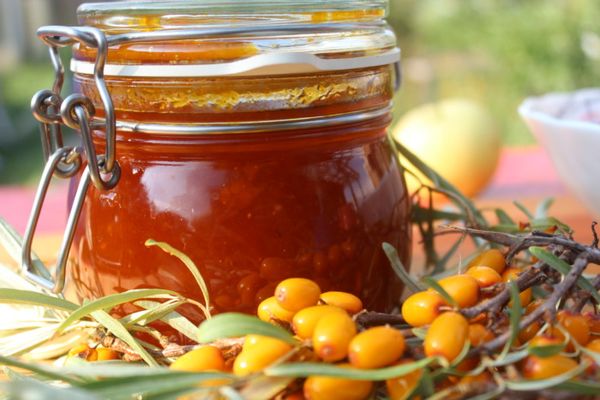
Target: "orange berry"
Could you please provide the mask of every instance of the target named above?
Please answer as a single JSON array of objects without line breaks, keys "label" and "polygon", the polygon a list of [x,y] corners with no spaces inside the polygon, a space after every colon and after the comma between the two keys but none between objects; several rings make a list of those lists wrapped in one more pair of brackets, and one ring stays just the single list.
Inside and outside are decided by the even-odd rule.
[{"label": "orange berry", "polygon": [[461,308],[471,307],[477,303],[479,299],[479,294],[480,290],[479,285],[476,279],[469,275],[463,274],[451,276],[441,279],[438,283],[458,305]]},{"label": "orange berry", "polygon": [[[563,310],[558,313],[557,316],[558,323],[568,332],[571,338],[565,349],[570,352],[575,350],[572,340],[583,346],[587,344],[590,338],[590,328],[586,319],[586,318],[581,315],[571,313]],[[549,330],[552,335],[563,341],[565,340],[565,336],[562,331],[562,330],[554,326]]]},{"label": "orange berry", "polygon": [[[595,374],[599,370],[600,364],[596,363],[594,359],[590,355],[586,354],[582,354],[582,361],[587,361],[590,365],[587,370],[591,374]],[[600,354],[600,339],[595,339],[586,344],[586,349],[589,351]]]},{"label": "orange berry", "polygon": [[260,371],[279,359],[293,349],[291,345],[278,339],[270,337],[257,335],[247,335],[241,352],[236,358],[234,362],[233,369],[234,374],[241,376],[247,375],[251,373]]},{"label": "orange berry", "polygon": [[531,340],[538,333],[542,326],[542,324],[538,321],[534,322],[523,329],[519,331],[518,338],[521,343],[525,343]]},{"label": "orange berry", "polygon": [[452,362],[461,352],[464,347],[469,335],[469,325],[467,319],[457,312],[447,312],[442,314],[433,321],[426,334],[424,344],[425,354],[428,356],[441,356]]},{"label": "orange berry", "polygon": [[545,379],[565,373],[578,367],[578,363],[572,359],[560,354],[557,354],[552,356],[544,358],[532,355],[526,358],[523,363],[523,375],[528,379],[532,379],[536,380]]},{"label": "orange berry", "polygon": [[109,348],[98,348],[96,349],[97,355],[97,361],[104,361],[115,360],[120,358],[120,353],[116,351]]},{"label": "orange berry", "polygon": [[318,357],[327,362],[334,362],[344,359],[348,353],[348,347],[352,339],[356,334],[356,325],[350,316],[345,313],[331,313],[317,322],[313,334],[313,348]]},{"label": "orange berry", "polygon": [[466,273],[474,278],[478,283],[481,288],[488,287],[498,283],[502,282],[502,278],[500,274],[493,269],[489,267],[483,266],[476,266],[468,269]]},{"label": "orange berry", "polygon": [[489,330],[482,324],[470,324],[469,327],[468,335],[471,346],[475,347],[487,342],[493,339],[494,337],[493,333]]},{"label": "orange berry", "polygon": [[429,291],[421,291],[413,294],[406,299],[402,305],[401,313],[405,321],[412,326],[417,327],[430,324],[440,313],[440,307],[447,305],[442,297],[437,292]]},{"label": "orange berry", "polygon": [[400,358],[404,352],[405,348],[405,343],[403,335],[399,330],[385,326],[381,326],[368,329],[355,336],[350,343],[349,348],[348,355],[350,362],[354,367],[367,369],[384,367],[394,362]]},{"label": "orange berry", "polygon": [[296,312],[304,308],[316,305],[318,302],[321,294],[321,290],[317,284],[311,280],[303,278],[289,278],[279,283],[276,288],[275,292],[275,296],[280,306],[292,312]]},{"label": "orange berry", "polygon": [[202,346],[191,351],[181,356],[170,365],[170,369],[181,371],[193,372],[212,371],[226,371],[225,361],[221,352],[219,349],[213,346]]},{"label": "orange berry", "polygon": [[307,339],[312,338],[316,325],[321,318],[332,313],[341,313],[346,314],[346,311],[336,306],[330,305],[320,305],[316,306],[308,307],[301,310],[294,315],[292,322],[292,326],[295,334],[302,339]]},{"label": "orange berry", "polygon": [[[323,376],[309,376],[304,383],[304,395],[307,400],[360,400],[367,399],[370,395],[374,386],[371,381],[357,380],[352,380],[348,379]],[[348,365],[343,364],[338,366],[345,367]]]},{"label": "orange berry", "polygon": [[330,291],[321,294],[320,299],[327,304],[330,305],[339,307],[345,310],[351,314],[355,314],[363,310],[363,304],[361,300],[356,296],[352,294],[347,292],[335,291]]},{"label": "orange berry", "polygon": [[497,273],[502,274],[506,266],[505,263],[505,259],[501,251],[497,249],[492,249],[484,251],[477,256],[470,262],[469,261],[468,267],[482,266],[486,266],[495,270]]},{"label": "orange berry", "polygon": [[583,314],[584,317],[587,321],[590,328],[590,333],[594,335],[600,335],[600,314],[596,314],[591,312],[587,312]]},{"label": "orange berry", "polygon": [[[420,368],[410,373],[399,377],[386,380],[386,387],[390,400],[404,400],[410,398],[420,382],[423,372]],[[410,359],[405,359],[397,364],[404,364],[414,362]]]},{"label": "orange berry", "polygon": [[278,302],[274,296],[272,296],[262,301],[259,305],[257,309],[257,316],[262,320],[266,322],[271,322],[274,320],[278,320],[287,322],[291,322],[294,316],[294,312],[288,310],[283,308]]},{"label": "orange berry", "polygon": [[485,383],[490,382],[492,381],[492,377],[489,372],[485,371],[481,373],[476,375],[468,375],[463,377],[459,380],[459,384],[468,385],[472,385],[476,383]]},{"label": "orange berry", "polygon": [[[522,271],[517,268],[507,268],[502,275],[502,280],[505,282],[509,282],[515,280]],[[530,303],[532,299],[532,290],[533,289],[529,288],[521,292],[519,295],[522,307],[526,307]],[[510,307],[510,302],[509,305]]]},{"label": "orange berry", "polygon": [[528,346],[531,347],[538,347],[551,346],[560,345],[564,343],[564,338],[559,338],[555,336],[545,334],[543,335],[536,336],[529,341]]},{"label": "orange berry", "polygon": [[98,355],[96,349],[92,348],[86,344],[80,344],[72,348],[68,353],[68,357],[75,357],[80,358],[87,361],[97,361]]}]

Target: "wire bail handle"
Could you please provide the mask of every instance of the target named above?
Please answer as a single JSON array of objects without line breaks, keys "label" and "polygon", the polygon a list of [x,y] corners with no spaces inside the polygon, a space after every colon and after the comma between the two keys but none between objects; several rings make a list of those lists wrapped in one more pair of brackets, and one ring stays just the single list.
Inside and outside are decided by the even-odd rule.
[{"label": "wire bail handle", "polygon": [[[89,27],[71,27],[49,26],[40,28],[37,32],[38,37],[49,46],[49,51],[55,73],[54,83],[51,90],[41,90],[33,96],[31,104],[32,113],[40,123],[40,131],[44,156],[46,162],[36,194],[23,241],[21,267],[24,276],[34,283],[54,293],[60,293],[64,289],[68,256],[90,182],[100,190],[110,190],[118,183],[120,176],[120,168],[115,156],[116,144],[116,121],[111,97],[104,80],[104,69],[108,48],[107,40],[103,32],[98,29]],[[56,268],[52,277],[37,268],[32,260],[32,245],[36,229],[47,192],[53,177],[70,178],[79,172],[82,166],[82,155],[86,158],[86,166],[81,177],[68,218],[62,242],[58,252]],[[105,153],[97,156],[92,136],[92,120],[96,111],[90,99],[80,94],[72,94],[63,100],[61,94],[64,78],[64,67],[57,49],[75,44],[75,42],[97,50],[94,66],[94,80],[104,108]],[[81,132],[83,148],[64,146],[61,127],[62,123]]]}]

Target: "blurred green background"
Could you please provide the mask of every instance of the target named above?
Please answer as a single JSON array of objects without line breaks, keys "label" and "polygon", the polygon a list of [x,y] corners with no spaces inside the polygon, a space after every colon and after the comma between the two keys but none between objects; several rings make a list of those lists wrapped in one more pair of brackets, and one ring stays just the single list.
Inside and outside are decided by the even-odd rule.
[{"label": "blurred green background", "polygon": [[[399,117],[407,110],[424,103],[447,97],[467,97],[477,100],[493,113],[501,129],[506,146],[532,145],[533,140],[516,113],[516,108],[524,97],[552,91],[566,91],[583,87],[598,86],[600,76],[600,0],[391,0],[390,22],[396,30],[403,57],[404,85],[396,100],[395,118]],[[43,48],[32,45],[34,50],[21,55],[19,62],[0,66],[0,184],[33,184],[40,174],[42,163],[37,126],[29,112],[29,101],[34,92],[52,84],[52,70]],[[36,25],[37,20],[28,20],[27,29],[46,23],[75,23],[74,15],[78,0],[24,1],[41,13],[36,3],[42,4],[48,15]],[[13,0],[0,0],[0,13],[9,7]],[[24,32],[31,37],[33,32]]]}]

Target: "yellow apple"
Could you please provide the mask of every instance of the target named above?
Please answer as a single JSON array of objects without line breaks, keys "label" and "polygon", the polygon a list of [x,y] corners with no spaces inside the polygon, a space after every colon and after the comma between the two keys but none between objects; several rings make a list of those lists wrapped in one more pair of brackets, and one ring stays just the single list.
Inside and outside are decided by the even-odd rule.
[{"label": "yellow apple", "polygon": [[[394,127],[392,133],[393,138],[407,148],[467,196],[474,196],[482,190],[490,180],[497,166],[501,145],[500,137],[494,121],[487,110],[474,101],[456,98],[423,105],[408,112]],[[418,181],[407,173],[407,183],[411,193],[419,187]],[[403,164],[415,173],[415,168],[405,164],[408,161],[402,160]],[[417,174],[424,183],[429,183],[422,175]]]}]

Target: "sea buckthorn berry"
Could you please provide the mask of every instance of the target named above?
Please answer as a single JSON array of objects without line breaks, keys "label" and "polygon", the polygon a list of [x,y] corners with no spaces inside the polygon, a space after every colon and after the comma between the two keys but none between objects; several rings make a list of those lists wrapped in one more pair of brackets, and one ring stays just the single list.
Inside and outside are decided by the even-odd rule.
[{"label": "sea buckthorn berry", "polygon": [[320,299],[326,304],[339,307],[345,310],[351,314],[355,314],[363,310],[363,304],[361,300],[356,296],[352,294],[347,292],[337,291],[329,291],[321,294]]},{"label": "sea buckthorn berry", "polygon": [[440,308],[447,305],[443,298],[436,292],[429,291],[421,291],[413,294],[406,299],[402,305],[401,313],[404,320],[413,327],[418,327],[430,324],[441,313]]},{"label": "sea buckthorn berry", "polygon": [[314,331],[318,321],[325,316],[329,315],[332,313],[341,313],[346,314],[346,311],[341,308],[331,305],[323,305],[319,306],[315,306],[304,308],[295,314],[292,321],[292,326],[295,334],[302,339],[307,339],[312,338]]},{"label": "sea buckthorn berry", "polygon": [[[502,280],[505,282],[509,282],[515,280],[522,271],[517,268],[507,268],[502,275]],[[520,292],[519,297],[521,302],[521,306],[524,307],[530,303],[532,299],[532,288],[528,288]],[[510,307],[510,302],[509,305]]]},{"label": "sea buckthorn berry", "polygon": [[[323,376],[309,376],[304,383],[304,395],[307,400],[360,400],[367,399],[370,395],[374,386],[371,381],[357,380],[352,380],[348,379]],[[346,364],[342,364],[341,367],[346,367]]]},{"label": "sea buckthorn berry", "polygon": [[116,360],[120,358],[120,353],[112,349],[108,348],[102,348],[98,347],[100,348],[96,348],[97,356],[97,361],[103,361]]},{"label": "sea buckthorn berry", "polygon": [[584,317],[587,321],[590,328],[590,333],[593,335],[600,335],[600,314],[596,314],[592,312],[587,312],[583,314]]},{"label": "sea buckthorn berry", "polygon": [[459,380],[459,384],[466,385],[472,385],[478,383],[484,383],[491,382],[493,379],[490,373],[486,371],[476,375],[468,375],[463,377]]},{"label": "sea buckthorn berry", "polygon": [[[571,339],[565,349],[570,352],[575,350],[575,346],[570,342],[573,340],[584,347],[589,342],[590,336],[590,329],[586,318],[581,315],[562,310],[557,315],[558,322],[569,334]],[[559,339],[564,341],[565,337],[561,329],[555,326],[550,328],[550,333]]]},{"label": "sea buckthorn berry", "polygon": [[519,331],[518,338],[521,343],[525,343],[530,341],[533,337],[534,338],[539,331],[541,329],[542,325],[539,321],[536,321],[524,328]]},{"label": "sea buckthorn berry", "polygon": [[262,301],[259,305],[257,311],[257,316],[262,320],[268,322],[275,320],[279,320],[287,322],[291,322],[294,316],[294,312],[285,309],[279,304],[274,296],[272,296]]},{"label": "sea buckthorn berry", "polygon": [[572,359],[560,354],[558,354],[544,358],[532,355],[526,358],[523,363],[523,374],[525,378],[537,380],[550,378],[567,372],[578,367],[578,363]]},{"label": "sea buckthorn berry", "polygon": [[[386,380],[386,387],[390,400],[404,400],[410,397],[418,386],[423,373],[423,369],[418,369],[403,376]],[[405,359],[397,364],[404,364],[414,362],[410,359]]]},{"label": "sea buckthorn berry", "polygon": [[68,357],[75,357],[80,358],[87,361],[96,361],[98,356],[96,349],[92,348],[86,344],[81,344],[72,348],[68,353]]},{"label": "sea buckthorn berry", "polygon": [[294,312],[296,312],[304,308],[316,305],[318,303],[321,293],[319,286],[314,281],[304,278],[289,278],[279,283],[275,291],[275,297],[280,305],[287,310]]},{"label": "sea buckthorn berry", "polygon": [[245,340],[242,350],[236,358],[234,362],[233,369],[234,374],[241,376],[247,375],[251,373],[260,371],[279,359],[293,349],[291,345],[278,339],[257,335],[248,335]]},{"label": "sea buckthorn berry", "polygon": [[494,337],[493,333],[483,325],[478,323],[469,325],[468,335],[471,346],[478,346],[493,339]]},{"label": "sea buckthorn berry", "polygon": [[477,282],[481,288],[488,287],[498,283],[502,282],[502,278],[500,274],[493,269],[489,267],[483,266],[476,266],[468,269],[466,273],[474,278]]},{"label": "sea buckthorn berry", "polygon": [[[582,361],[587,361],[590,365],[589,372],[592,374],[596,372],[600,366],[600,364],[596,363],[594,359],[590,355],[582,354]],[[600,339],[595,339],[591,341],[586,345],[586,350],[596,353],[600,354]]]},{"label": "sea buckthorn berry", "polygon": [[327,362],[333,362],[341,360],[347,356],[348,352],[348,347],[352,339],[356,334],[356,326],[352,318],[345,313],[331,313],[318,321],[315,327],[313,335],[313,347],[316,355]]},{"label": "sea buckthorn berry", "polygon": [[405,343],[403,335],[399,330],[385,326],[381,326],[368,329],[355,336],[350,343],[349,348],[348,355],[350,362],[354,367],[368,369],[384,367],[394,362],[400,358],[404,352],[405,348]]},{"label": "sea buckthorn berry", "polygon": [[462,274],[451,276],[441,279],[438,283],[458,305],[461,308],[471,307],[478,302],[480,289],[477,280],[469,275]]},{"label": "sea buckthorn berry", "polygon": [[559,338],[555,336],[545,334],[536,336],[529,341],[529,347],[538,347],[551,346],[560,345],[564,343],[564,338]]},{"label": "sea buckthorn berry", "polygon": [[469,331],[469,324],[465,317],[456,312],[447,312],[442,314],[433,321],[426,334],[424,344],[425,354],[428,356],[441,356],[451,362],[460,354],[464,347],[465,343],[468,339]]},{"label": "sea buckthorn berry", "polygon": [[225,361],[221,352],[219,349],[213,346],[202,346],[191,351],[183,355],[173,362],[170,366],[171,369],[181,371],[195,372],[210,371],[225,371],[226,369]]},{"label": "sea buckthorn berry", "polygon": [[493,269],[500,274],[505,270],[505,259],[501,251],[497,249],[491,249],[485,251],[481,253],[472,260],[468,265],[468,267],[482,266],[486,266]]}]

